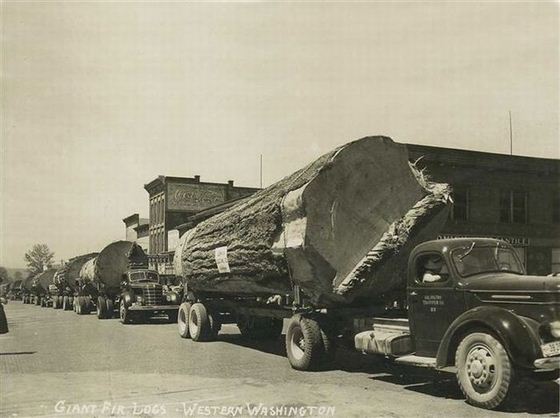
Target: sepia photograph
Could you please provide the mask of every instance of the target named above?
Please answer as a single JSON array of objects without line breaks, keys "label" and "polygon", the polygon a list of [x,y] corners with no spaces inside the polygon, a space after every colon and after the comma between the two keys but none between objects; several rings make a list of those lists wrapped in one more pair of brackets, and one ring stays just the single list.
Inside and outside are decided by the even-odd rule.
[{"label": "sepia photograph", "polygon": [[276,1],[4,0],[0,2],[1,49],[0,214],[0,418],[208,417],[383,418],[435,417],[501,418],[560,417],[560,3],[556,1],[364,1]]}]

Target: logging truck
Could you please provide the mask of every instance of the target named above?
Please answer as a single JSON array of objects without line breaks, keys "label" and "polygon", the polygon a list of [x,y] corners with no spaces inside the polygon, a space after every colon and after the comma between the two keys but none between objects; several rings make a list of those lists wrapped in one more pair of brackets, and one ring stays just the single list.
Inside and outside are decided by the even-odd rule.
[{"label": "logging truck", "polygon": [[[336,345],[349,345],[363,354],[382,356],[397,363],[454,372],[460,387],[470,404],[489,409],[496,408],[510,396],[520,378],[556,379],[560,365],[560,277],[527,276],[513,248],[503,241],[479,238],[428,241],[417,246],[410,255],[406,288],[381,295],[367,306],[349,307],[316,308],[297,285],[293,291],[282,295],[239,296],[187,290],[187,295],[179,310],[178,325],[180,337],[206,342],[217,337],[222,324],[231,323],[237,324],[243,336],[254,339],[279,337],[283,328],[283,318],[288,320],[285,338],[286,352],[291,367],[300,370],[319,369],[332,360]],[[437,280],[425,281],[427,264],[432,271]],[[437,267],[429,266],[434,259]]]},{"label": "logging truck", "polygon": [[495,408],[511,396],[517,377],[524,375],[548,378],[557,374],[560,356],[560,278],[528,277],[511,246],[499,240],[478,238],[435,240],[448,218],[451,186],[431,181],[428,173],[409,160],[406,146],[385,137],[367,137],[334,149],[302,169],[193,227],[182,236],[175,254],[184,282],[184,295],[177,321],[180,336],[198,341],[215,339],[223,323],[237,324],[243,336],[251,338],[279,337],[288,318],[285,341],[287,356],[293,369],[314,370],[332,359],[336,344],[346,344],[363,353],[384,356],[399,363],[442,370],[455,369],[459,384],[469,403],[486,408]]},{"label": "logging truck", "polygon": [[169,320],[175,322],[177,318],[178,305],[180,301],[178,294],[172,291],[168,291],[160,282],[158,273],[147,269],[147,257],[141,247],[131,241],[117,241],[108,245],[97,255],[88,255],[89,260],[80,259],[81,267],[79,271],[79,277],[76,281],[74,298],[74,311],[80,315],[86,315],[95,311],[98,319],[109,319],[114,317],[115,308],[119,309],[119,317],[122,323],[141,322],[153,316],[166,315]]}]

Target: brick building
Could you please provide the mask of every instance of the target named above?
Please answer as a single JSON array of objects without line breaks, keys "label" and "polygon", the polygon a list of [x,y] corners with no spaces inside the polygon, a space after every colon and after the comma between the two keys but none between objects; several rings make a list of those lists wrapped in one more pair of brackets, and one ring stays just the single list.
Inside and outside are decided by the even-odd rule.
[{"label": "brick building", "polygon": [[409,153],[412,161],[422,158],[418,163],[418,167],[426,167],[434,180],[450,183],[454,189],[453,198],[454,202],[450,217],[441,235],[445,237],[477,236],[502,238],[513,245],[526,266],[528,273],[541,275],[560,271],[560,160],[506,155],[409,144]]},{"label": "brick building", "polygon": [[198,175],[192,178],[160,176],[144,186],[149,195],[149,251],[152,267],[157,267],[163,274],[165,266],[169,267],[172,260],[172,254],[179,237],[176,227],[186,222],[189,217],[205,209],[252,194],[260,189],[255,188],[234,186],[234,180],[223,183],[202,182]]}]

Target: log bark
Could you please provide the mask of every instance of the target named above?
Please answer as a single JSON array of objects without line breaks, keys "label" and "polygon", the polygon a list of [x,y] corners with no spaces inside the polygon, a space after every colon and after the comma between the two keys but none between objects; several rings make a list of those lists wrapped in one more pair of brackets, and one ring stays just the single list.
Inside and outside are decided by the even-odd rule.
[{"label": "log bark", "polygon": [[123,274],[132,266],[147,266],[147,257],[139,245],[129,241],[117,241],[108,245],[95,257],[84,263],[80,271],[79,277],[82,284],[94,283],[108,290],[112,290],[119,289]]},{"label": "log bark", "polygon": [[76,287],[76,281],[79,277],[80,271],[84,264],[98,255],[98,253],[91,253],[88,254],[77,256],[71,259],[61,268],[56,272],[53,280],[54,284],[61,289],[68,287],[74,291]]},{"label": "log bark", "polygon": [[414,243],[432,237],[445,217],[449,193],[448,185],[432,183],[409,163],[406,147],[386,137],[368,137],[342,146],[324,155],[307,166],[225,211],[199,224],[182,239],[178,253],[182,262],[182,272],[189,288],[198,291],[236,294],[265,295],[289,293],[294,284],[298,284],[310,300],[319,307],[350,303],[357,299],[384,292],[401,284],[404,276],[397,277],[391,272],[399,270],[402,261]]}]

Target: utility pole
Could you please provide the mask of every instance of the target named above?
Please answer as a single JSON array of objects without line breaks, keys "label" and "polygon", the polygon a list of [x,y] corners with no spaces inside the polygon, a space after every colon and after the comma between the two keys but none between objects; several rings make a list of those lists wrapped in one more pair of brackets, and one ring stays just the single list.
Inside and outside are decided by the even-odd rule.
[{"label": "utility pole", "polygon": [[260,187],[262,190],[263,186],[263,163],[262,154],[260,154]]},{"label": "utility pole", "polygon": [[510,142],[510,155],[513,155],[513,142],[512,123],[512,119],[511,110],[507,112],[509,112],[509,124]]}]

